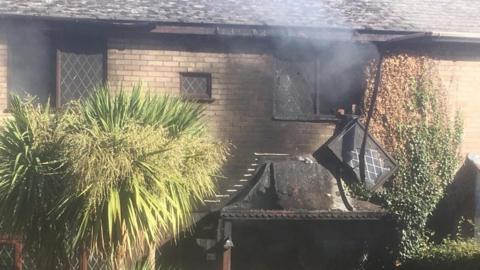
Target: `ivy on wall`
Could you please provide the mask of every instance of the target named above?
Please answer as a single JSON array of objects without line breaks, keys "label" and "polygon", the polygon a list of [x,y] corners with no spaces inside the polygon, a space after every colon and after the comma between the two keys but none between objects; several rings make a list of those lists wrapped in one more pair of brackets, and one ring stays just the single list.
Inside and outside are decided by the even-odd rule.
[{"label": "ivy on wall", "polygon": [[[437,204],[444,194],[447,185],[452,181],[458,165],[459,149],[463,130],[461,118],[458,112],[453,112],[447,108],[446,89],[442,87],[441,80],[434,60],[430,58],[406,53],[395,53],[386,56],[382,65],[381,83],[375,110],[369,130],[394,157],[399,165],[399,169],[392,180],[380,194],[376,194],[390,211],[396,216],[398,223],[398,230],[400,242],[398,248],[400,260],[414,257],[427,248],[428,244],[428,235],[427,222]],[[367,87],[364,105],[368,108],[372,93],[376,66],[373,62],[367,72]]]}]

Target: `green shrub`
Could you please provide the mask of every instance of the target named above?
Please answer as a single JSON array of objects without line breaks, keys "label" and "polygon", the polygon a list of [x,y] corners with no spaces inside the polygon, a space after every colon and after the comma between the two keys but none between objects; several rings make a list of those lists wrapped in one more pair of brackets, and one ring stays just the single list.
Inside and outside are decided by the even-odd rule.
[{"label": "green shrub", "polygon": [[439,244],[430,246],[419,253],[417,257],[411,258],[405,261],[405,263],[401,265],[400,270],[424,270],[428,269],[443,270],[476,270],[480,269],[480,244],[472,239],[460,239],[458,240],[446,240]]}]

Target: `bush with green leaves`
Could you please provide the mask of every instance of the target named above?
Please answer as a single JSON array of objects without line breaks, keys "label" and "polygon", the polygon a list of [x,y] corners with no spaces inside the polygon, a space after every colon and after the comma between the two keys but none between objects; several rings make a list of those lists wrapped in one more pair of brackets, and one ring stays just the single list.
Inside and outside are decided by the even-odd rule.
[{"label": "bush with green leaves", "polygon": [[173,238],[181,231],[188,230],[192,220],[190,214],[196,204],[214,193],[214,180],[227,156],[227,145],[213,141],[207,134],[202,106],[176,97],[144,95],[137,86],[129,95],[124,92],[112,94],[108,88],[96,89],[93,94],[84,100],[70,104],[64,111],[52,115],[47,106],[35,105],[30,101],[23,102],[17,97],[12,97],[12,117],[0,133],[0,213],[3,218],[1,224],[3,232],[22,237],[25,241],[25,247],[33,256],[38,264],[45,262],[41,269],[53,269],[59,265],[67,266],[78,250],[87,250],[102,257],[115,269],[124,269],[135,264],[138,259],[150,254],[160,242]]},{"label": "bush with green leaves", "polygon": [[[391,182],[386,185],[383,192],[376,195],[397,219],[400,242],[397,249],[402,260],[415,257],[429,246],[427,222],[439,201],[444,195],[447,185],[451,182],[458,167],[458,157],[462,134],[462,122],[458,112],[454,118],[449,114],[446,89],[442,85],[434,59],[408,54],[400,53],[388,55],[385,59],[382,66],[381,87],[378,97],[377,108],[373,117],[371,131],[395,158],[398,163],[399,168]],[[374,75],[374,69],[370,69],[366,101],[368,107],[372,91]]]},{"label": "bush with green leaves", "polygon": [[426,269],[447,270],[476,270],[480,269],[480,244],[476,241],[472,239],[460,239],[454,240],[448,239],[437,245],[432,245],[422,251],[414,258],[412,258],[405,262],[400,268],[402,270],[422,270]]},{"label": "bush with green leaves", "polygon": [[0,133],[0,203],[1,229],[4,234],[22,238],[26,247],[40,269],[46,269],[59,263],[59,261],[68,262],[67,248],[65,238],[67,228],[64,224],[65,220],[58,219],[51,211],[61,204],[61,197],[67,185],[67,176],[65,172],[65,158],[61,155],[62,143],[64,134],[59,125],[59,116],[52,114],[48,107],[33,105],[32,99],[23,103],[18,97],[12,97],[10,106],[12,113],[11,119],[8,120]]}]

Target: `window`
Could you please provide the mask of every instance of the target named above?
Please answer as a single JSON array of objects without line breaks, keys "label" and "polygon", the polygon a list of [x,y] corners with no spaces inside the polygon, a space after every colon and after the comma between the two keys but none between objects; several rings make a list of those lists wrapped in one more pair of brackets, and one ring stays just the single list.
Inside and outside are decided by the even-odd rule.
[{"label": "window", "polygon": [[71,38],[61,43],[57,51],[57,81],[56,102],[59,107],[70,101],[82,98],[86,96],[96,87],[104,83],[105,77],[105,45],[101,40],[99,41],[83,38]]},{"label": "window", "polygon": [[274,73],[273,114],[275,119],[307,121],[314,120],[334,120],[337,109],[343,109],[347,112],[351,112],[352,105],[361,104],[364,80],[363,73],[368,61],[375,56],[375,48],[353,44],[316,44],[308,46],[286,45],[276,50],[273,65]]},{"label": "window", "polygon": [[8,89],[9,93],[23,96],[28,95],[35,96],[40,103],[44,103],[50,99],[51,105],[59,107],[70,101],[84,97],[97,86],[102,84],[105,79],[106,48],[105,41],[99,38],[73,37],[61,33],[62,39],[56,38],[47,32],[33,29],[29,29],[26,34],[18,35],[14,33],[8,35]]},{"label": "window", "polygon": [[[55,49],[51,38],[47,35],[38,31],[27,30],[23,31],[18,30],[21,34],[12,33],[8,35],[8,88],[9,94],[16,94],[22,96],[28,95],[35,96],[39,102],[46,103],[49,98],[54,99],[53,95],[55,87]],[[51,100],[53,105],[55,100]]]},{"label": "window", "polygon": [[180,87],[182,96],[189,99],[200,100],[211,100],[211,74],[207,73],[180,73]]}]

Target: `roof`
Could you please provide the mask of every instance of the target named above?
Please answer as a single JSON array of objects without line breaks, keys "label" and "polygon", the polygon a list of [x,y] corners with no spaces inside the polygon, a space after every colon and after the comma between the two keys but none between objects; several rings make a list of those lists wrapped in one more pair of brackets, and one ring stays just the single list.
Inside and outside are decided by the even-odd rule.
[{"label": "roof", "polygon": [[7,16],[21,16],[75,20],[133,21],[150,22],[206,24],[218,24],[260,26],[321,27],[363,30],[408,31],[410,32],[431,31],[480,33],[480,1],[458,0],[314,0],[162,0],[0,0],[0,15]]},{"label": "roof", "polygon": [[345,193],[335,178],[326,168],[310,159],[296,159],[285,158],[272,161],[268,161],[259,168],[247,186],[220,210],[220,215],[227,219],[264,220],[376,220],[387,216],[388,212],[378,205],[356,199]]}]

